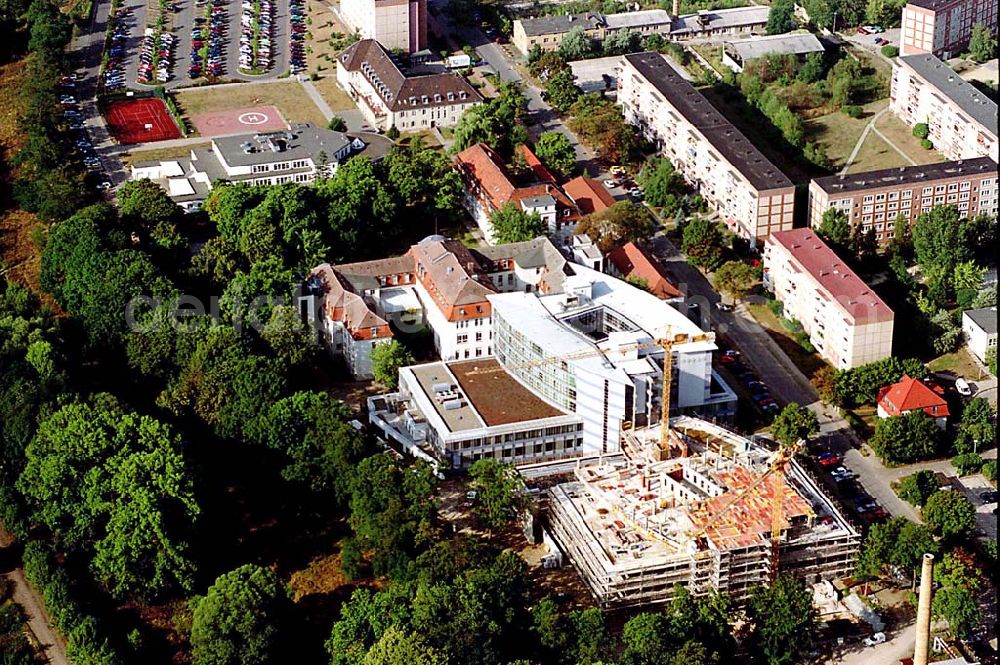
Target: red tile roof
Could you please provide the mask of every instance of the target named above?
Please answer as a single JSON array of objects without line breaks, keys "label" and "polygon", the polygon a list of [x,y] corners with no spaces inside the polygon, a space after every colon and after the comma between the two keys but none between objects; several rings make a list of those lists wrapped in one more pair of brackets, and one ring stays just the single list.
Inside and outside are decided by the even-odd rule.
[{"label": "red tile roof", "polygon": [[855,323],[872,323],[893,320],[893,312],[864,281],[859,278],[809,227],[785,231],[773,232],[767,241],[784,247],[799,265],[819,283],[829,297],[833,298],[848,317]]},{"label": "red tile roof", "polygon": [[899,416],[911,411],[922,410],[933,418],[946,417],[950,415],[947,403],[943,396],[943,391],[939,386],[926,384],[905,374],[898,383],[881,388],[876,401],[889,416]]},{"label": "red tile roof", "polygon": [[632,278],[642,279],[646,282],[648,291],[660,299],[670,299],[682,297],[682,293],[670,282],[662,265],[652,256],[634,243],[630,242],[625,245],[610,252],[607,257],[608,261],[616,268],[619,273],[627,279]]},{"label": "red tile roof", "polygon": [[615,199],[600,182],[586,176],[580,176],[571,180],[563,185],[563,190],[574,200],[582,215],[600,212],[614,205]]},{"label": "red tile roof", "polygon": [[555,183],[556,180],[552,174],[535,154],[527,145],[519,144],[517,148],[525,160],[525,163],[539,182],[544,182]]}]

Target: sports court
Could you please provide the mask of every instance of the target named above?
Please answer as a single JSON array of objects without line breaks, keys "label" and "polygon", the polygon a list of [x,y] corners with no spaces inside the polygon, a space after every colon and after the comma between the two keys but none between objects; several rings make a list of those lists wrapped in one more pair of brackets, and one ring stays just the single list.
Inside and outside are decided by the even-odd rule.
[{"label": "sports court", "polygon": [[111,101],[105,105],[105,117],[111,133],[120,144],[133,144],[174,139],[182,137],[180,131],[168,111],[163,100],[155,98],[142,98],[138,99],[126,99]]},{"label": "sports court", "polygon": [[207,137],[287,129],[288,126],[277,107],[273,106],[261,106],[252,108],[202,113],[190,116],[190,121],[201,136]]}]

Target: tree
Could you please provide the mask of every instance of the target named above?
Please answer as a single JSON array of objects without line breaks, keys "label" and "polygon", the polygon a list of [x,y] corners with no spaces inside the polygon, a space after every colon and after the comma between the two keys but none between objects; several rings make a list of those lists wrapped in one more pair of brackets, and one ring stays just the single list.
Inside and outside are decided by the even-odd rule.
[{"label": "tree", "polygon": [[837,390],[837,370],[825,364],[816,371],[811,379],[811,382],[816,390],[818,395],[823,403],[839,407],[843,405],[843,400]]},{"label": "tree", "polygon": [[639,146],[635,130],[624,118],[621,108],[598,93],[594,92],[582,95],[569,111],[573,116],[569,123],[570,129],[575,132],[582,142],[595,150],[602,158],[611,162],[631,161],[638,152]]},{"label": "tree", "polygon": [[494,242],[500,244],[519,242],[533,239],[547,234],[547,229],[537,212],[525,212],[516,202],[509,202],[499,210],[493,213],[489,220]]},{"label": "tree", "polygon": [[340,117],[335,115],[330,118],[328,122],[328,129],[333,131],[340,132],[344,132],[348,131],[347,123]]},{"label": "tree", "polygon": [[982,63],[996,57],[997,49],[997,40],[993,31],[987,25],[981,24],[977,24],[973,26],[969,46],[969,51],[975,61]]},{"label": "tree", "polygon": [[953,634],[958,637],[967,637],[979,624],[982,618],[976,599],[972,592],[965,588],[948,586],[938,589],[933,598],[932,611],[935,618],[946,619]]},{"label": "tree", "polygon": [[933,535],[927,527],[902,517],[894,517],[883,523],[873,525],[865,538],[856,566],[856,575],[861,579],[872,579],[881,575],[887,566],[892,565],[911,571],[918,567],[924,553],[936,553],[938,548]]},{"label": "tree", "polygon": [[925,141],[928,137],[930,132],[929,129],[929,125],[926,123],[916,123],[913,127],[912,131],[912,135],[917,138]]},{"label": "tree", "polygon": [[802,661],[811,649],[815,639],[817,624],[816,611],[812,601],[812,594],[805,582],[783,572],[770,587],[757,586],[751,590],[746,611],[751,630],[748,640],[749,653],[754,654],[759,661],[771,665],[789,665]]},{"label": "tree", "polygon": [[382,635],[369,651],[363,660],[361,665],[447,665],[448,661],[445,655],[438,650],[428,645],[420,635],[415,633],[407,634],[400,628],[396,626],[391,626]]},{"label": "tree", "polygon": [[575,85],[572,73],[569,69],[562,69],[553,74],[547,81],[545,91],[547,100],[552,107],[563,113],[567,112],[579,98],[581,94],[580,89]]},{"label": "tree", "polygon": [[777,414],[771,427],[772,433],[777,441],[785,446],[792,446],[800,440],[805,439],[819,431],[819,424],[815,413],[811,410],[796,403],[789,403]]},{"label": "tree", "polygon": [[653,223],[648,212],[644,207],[628,201],[618,201],[608,209],[585,216],[578,222],[575,233],[580,234],[587,234],[604,253],[629,242],[640,241],[652,235],[654,228]]},{"label": "tree", "polygon": [[541,134],[535,146],[535,153],[544,164],[562,178],[567,178],[574,172],[576,165],[576,153],[569,139],[562,133],[554,131],[548,131]]},{"label": "tree", "polygon": [[299,365],[315,355],[318,348],[318,336],[315,328],[304,320],[294,305],[278,305],[274,308],[268,321],[261,332],[263,338],[286,365],[291,366]]},{"label": "tree", "polygon": [[220,576],[209,588],[205,596],[192,601],[193,609],[191,639],[193,662],[199,665],[249,665],[276,662],[281,652],[280,626],[292,609],[287,593],[275,575],[268,569],[248,563]]},{"label": "tree", "polygon": [[527,100],[516,83],[508,82],[501,85],[498,96],[471,108],[464,112],[455,127],[452,151],[459,152],[480,142],[487,144],[503,156],[509,158],[512,154],[515,145],[527,142],[527,133],[522,121],[523,117],[526,113]]},{"label": "tree", "polygon": [[792,0],[776,0],[772,7],[767,20],[766,30],[768,35],[776,35],[789,32],[796,27],[794,11],[794,5]]},{"label": "tree", "polygon": [[605,38],[602,46],[604,55],[608,56],[621,55],[638,51],[640,48],[640,34],[630,29],[624,29],[610,33]]},{"label": "tree", "polygon": [[876,424],[874,433],[869,442],[870,446],[884,462],[897,463],[908,463],[932,457],[938,454],[941,438],[939,429],[933,419],[920,409],[902,415],[879,419]]},{"label": "tree", "polygon": [[723,247],[725,240],[725,234],[722,227],[719,223],[712,220],[696,217],[684,225],[682,236],[682,251],[695,266],[711,271],[716,269],[722,264]]},{"label": "tree", "polygon": [[415,360],[406,348],[399,341],[394,339],[387,343],[375,345],[371,351],[372,372],[376,381],[388,388],[395,389],[398,384],[398,373],[400,368],[406,366],[414,364]]},{"label": "tree", "polygon": [[933,471],[924,469],[907,476],[900,481],[899,487],[896,491],[899,497],[912,505],[920,507],[924,506],[930,496],[939,490],[939,484]]},{"label": "tree", "polygon": [[963,409],[959,426],[959,435],[956,440],[956,447],[961,452],[967,452],[970,447],[974,448],[977,446],[970,446],[966,443],[960,446],[960,442],[965,441],[981,446],[995,439],[996,433],[996,418],[991,404],[984,398],[976,397],[967,402]]},{"label": "tree", "polygon": [[575,652],[575,659],[570,660],[580,665],[597,665],[601,662],[608,645],[607,627],[604,616],[599,608],[589,608],[584,610],[575,610],[570,613],[570,621],[575,639],[575,645],[571,646],[571,650]]},{"label": "tree", "polygon": [[734,301],[739,301],[755,288],[757,281],[756,276],[752,267],[740,261],[728,261],[720,266],[713,276],[714,285],[719,292],[725,294]]},{"label": "tree", "polygon": [[107,394],[95,396],[93,404],[71,403],[54,412],[42,422],[25,452],[26,464],[17,485],[33,512],[34,519],[55,534],[69,550],[92,551],[91,570],[119,598],[131,593],[151,600],[176,589],[190,590],[194,570],[185,537],[190,535],[200,512],[181,450],[181,438],[167,425],[150,417],[127,412]]},{"label": "tree", "polygon": [[672,650],[669,619],[665,614],[649,612],[645,612],[634,616],[626,623],[622,632],[622,642],[624,646],[621,662],[633,665],[667,665]]},{"label": "tree", "polygon": [[817,233],[825,240],[829,243],[842,251],[848,249],[851,245],[851,240],[852,232],[847,213],[837,208],[828,208],[823,214],[820,225],[817,229]]},{"label": "tree", "polygon": [[646,162],[639,174],[637,179],[642,186],[646,202],[657,207],[662,207],[675,200],[677,195],[683,192],[684,186],[683,178],[676,170],[671,162],[665,158],[654,157]]},{"label": "tree", "polygon": [[970,535],[975,529],[975,509],[966,497],[957,492],[948,490],[940,490],[929,497],[922,510],[922,516],[927,525],[936,533],[945,539],[958,538],[964,538]]},{"label": "tree", "polygon": [[475,462],[469,469],[472,486],[477,493],[476,502],[473,508],[473,512],[477,518],[492,533],[503,528],[524,504],[522,495],[523,483],[513,467],[491,458],[485,458]]},{"label": "tree", "polygon": [[563,37],[562,41],[558,50],[559,54],[564,60],[568,62],[587,58],[593,51],[594,47],[593,40],[589,37],[581,26],[576,26],[568,31]]}]

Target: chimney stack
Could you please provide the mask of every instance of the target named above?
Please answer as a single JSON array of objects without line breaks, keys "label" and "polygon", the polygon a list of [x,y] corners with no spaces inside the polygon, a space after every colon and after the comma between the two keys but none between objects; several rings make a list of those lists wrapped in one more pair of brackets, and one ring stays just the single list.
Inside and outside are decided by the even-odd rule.
[{"label": "chimney stack", "polygon": [[922,561],[922,570],[918,604],[914,658],[913,665],[927,665],[929,654],[931,609],[933,592],[933,572],[934,554],[924,553]]},{"label": "chimney stack", "polygon": [[673,0],[672,7],[672,14],[675,19],[679,17],[679,0]]}]

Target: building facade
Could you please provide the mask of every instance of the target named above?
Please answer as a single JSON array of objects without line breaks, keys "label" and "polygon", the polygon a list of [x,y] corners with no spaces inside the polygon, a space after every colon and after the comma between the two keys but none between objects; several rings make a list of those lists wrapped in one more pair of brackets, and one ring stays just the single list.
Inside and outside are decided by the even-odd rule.
[{"label": "building facade", "polygon": [[729,228],[752,244],[763,241],[770,233],[793,228],[795,189],[791,181],[774,165],[659,54],[650,52],[623,56],[619,83],[618,101],[622,106],[625,118],[642,132],[719,214]]},{"label": "building facade", "polygon": [[929,53],[946,60],[963,51],[968,45],[974,25],[985,25],[995,36],[997,29],[997,3],[992,0],[912,0],[903,8],[900,41],[900,54],[905,55]]},{"label": "building facade", "polygon": [[784,317],[798,321],[819,353],[836,369],[848,369],[891,356],[894,316],[892,310],[809,228],[772,233],[766,242],[764,252],[764,282],[784,307]]},{"label": "building facade", "polygon": [[149,179],[159,184],[178,205],[189,212],[199,211],[215,181],[239,182],[254,185],[273,185],[287,183],[309,184],[319,177],[332,175],[343,161],[360,153],[376,161],[385,156],[392,144],[388,139],[373,133],[348,134],[315,127],[308,123],[296,123],[283,131],[212,138],[210,146],[192,149],[187,159],[136,162],[131,165],[131,180]]},{"label": "building facade", "polygon": [[962,324],[962,330],[966,345],[970,352],[982,362],[986,362],[987,354],[990,349],[996,349],[998,336],[997,329],[997,307],[993,306],[974,310],[963,311]]},{"label": "building facade", "polygon": [[998,111],[997,104],[971,84],[963,80],[949,66],[933,55],[921,54],[899,57],[894,61],[890,97],[890,107],[894,113],[910,126],[926,123],[929,129],[929,139],[937,150],[951,160],[968,159],[985,156],[997,163],[1000,150],[997,133]]},{"label": "building facade", "polygon": [[407,76],[401,71],[385,48],[375,40],[363,39],[353,44],[337,57],[337,82],[352,98],[368,123],[380,130],[387,130],[392,127],[405,131],[454,126],[465,111],[475,105],[482,103],[483,98],[464,77],[456,73],[443,73]]},{"label": "building facade", "polygon": [[918,216],[939,205],[955,205],[962,217],[980,214],[998,215],[997,163],[986,157],[972,159],[824,177],[812,180],[809,189],[809,223],[814,228],[818,228],[826,211],[832,208],[845,212],[852,226],[866,232],[872,231],[881,244],[893,239],[896,223],[912,224]]},{"label": "building facade", "polygon": [[816,36],[808,32],[756,37],[724,42],[722,60],[723,64],[737,72],[742,72],[745,64],[750,61],[771,55],[794,55],[801,63],[809,54],[816,53],[822,54],[825,50],[822,44]]},{"label": "building facade", "polygon": [[398,49],[408,53],[415,53],[427,48],[427,0],[340,0],[340,15],[351,30],[362,38],[376,40],[389,50]]}]

